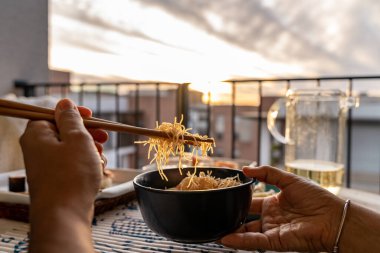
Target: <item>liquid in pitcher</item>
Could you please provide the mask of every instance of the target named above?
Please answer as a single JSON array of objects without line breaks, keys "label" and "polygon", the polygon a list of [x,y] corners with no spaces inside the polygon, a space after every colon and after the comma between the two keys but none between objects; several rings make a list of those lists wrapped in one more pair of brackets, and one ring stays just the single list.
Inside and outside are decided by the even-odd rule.
[{"label": "liquid in pitcher", "polygon": [[315,160],[300,159],[289,162],[285,164],[285,170],[295,174],[312,180],[318,184],[322,187],[328,190],[334,194],[338,194],[339,191],[342,186],[343,182],[344,169],[344,165],[342,164],[332,162]]}]

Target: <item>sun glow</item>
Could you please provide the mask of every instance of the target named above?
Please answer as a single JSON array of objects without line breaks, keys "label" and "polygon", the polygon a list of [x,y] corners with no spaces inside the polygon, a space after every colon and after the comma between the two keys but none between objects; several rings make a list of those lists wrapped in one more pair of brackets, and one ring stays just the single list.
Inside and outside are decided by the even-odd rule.
[{"label": "sun glow", "polygon": [[189,88],[193,90],[199,91],[203,93],[202,100],[204,103],[208,103],[210,99],[210,104],[220,104],[222,101],[226,101],[223,99],[225,96],[231,96],[231,85],[232,84],[228,83],[213,81],[195,81],[190,84]]}]

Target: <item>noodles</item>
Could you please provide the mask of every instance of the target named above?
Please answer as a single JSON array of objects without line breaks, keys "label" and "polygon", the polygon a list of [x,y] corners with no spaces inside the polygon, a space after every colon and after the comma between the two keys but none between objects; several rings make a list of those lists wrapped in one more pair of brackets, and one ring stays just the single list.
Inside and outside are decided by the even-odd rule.
[{"label": "noodles", "polygon": [[239,178],[237,174],[235,177],[229,177],[222,179],[211,176],[211,171],[207,171],[207,174],[203,172],[199,172],[199,176],[194,175],[189,172],[188,171],[187,177],[186,177],[174,188],[171,189],[176,190],[182,190],[187,191],[200,190],[217,189],[230,187],[240,185],[241,183]]},{"label": "noodles", "polygon": [[[156,129],[167,133],[170,138],[165,138],[151,137],[145,141],[138,141],[134,143],[140,143],[145,145],[149,144],[148,159],[150,159],[150,163],[156,162],[157,168],[162,179],[168,180],[164,172],[163,167],[168,163],[170,156],[179,156],[179,160],[178,164],[179,170],[182,176],[182,159],[187,159],[184,157],[185,149],[185,144],[192,146],[192,155],[196,157],[195,168],[197,164],[197,159],[198,151],[201,150],[201,155],[206,157],[208,151],[213,151],[213,143],[209,142],[198,141],[196,138],[207,139],[207,136],[201,136],[198,134],[192,134],[189,132],[190,128],[187,129],[182,125],[183,117],[182,115],[180,122],[177,122],[177,118],[174,119],[174,123],[169,123],[165,122],[160,125],[156,121]],[[194,137],[194,140],[190,142],[184,139],[185,134],[189,136]],[[156,152],[151,160],[151,154],[152,151]],[[194,176],[196,171],[194,171]]]},{"label": "noodles", "polygon": [[[199,190],[216,189],[230,187],[242,184],[241,183],[238,175],[222,179],[211,176],[211,171],[207,171],[207,174],[201,171],[197,177],[196,172],[196,167],[198,162],[197,157],[199,149],[202,156],[207,156],[208,151],[213,151],[213,143],[196,140],[197,137],[203,140],[207,139],[207,136],[201,136],[198,134],[193,134],[189,133],[190,128],[186,129],[182,124],[183,118],[182,116],[180,122],[177,122],[177,118],[174,119],[174,123],[169,123],[165,122],[160,125],[156,124],[157,125],[155,129],[167,133],[170,138],[165,138],[151,137],[145,141],[141,141],[135,142],[146,145],[149,145],[148,155],[148,159],[150,159],[150,163],[156,162],[157,168],[162,179],[168,180],[164,172],[164,166],[168,163],[170,156],[178,156],[178,166],[181,176],[182,174],[182,159],[190,160],[195,156],[195,168],[193,173],[188,172],[187,175],[174,189],[179,190]],[[185,155],[185,145],[192,146],[192,157],[186,157]],[[184,139],[185,134],[195,139],[190,142]],[[154,157],[151,159],[151,151],[155,152]]]}]

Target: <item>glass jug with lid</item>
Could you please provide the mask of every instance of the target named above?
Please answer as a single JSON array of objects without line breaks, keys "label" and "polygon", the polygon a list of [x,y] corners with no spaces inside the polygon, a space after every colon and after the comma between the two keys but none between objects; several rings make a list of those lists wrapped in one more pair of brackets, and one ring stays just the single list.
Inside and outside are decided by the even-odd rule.
[{"label": "glass jug with lid", "polygon": [[[356,98],[346,96],[344,92],[337,90],[315,88],[317,89],[307,89],[289,90],[285,99],[279,99],[273,104],[268,112],[267,122],[268,128],[272,135],[280,142],[285,144],[285,170],[310,179],[336,194],[339,190],[343,183],[346,129],[346,117],[348,109],[357,104]],[[285,136],[281,135],[276,127],[275,122],[281,106],[281,104],[285,104],[286,111],[285,122]]]}]

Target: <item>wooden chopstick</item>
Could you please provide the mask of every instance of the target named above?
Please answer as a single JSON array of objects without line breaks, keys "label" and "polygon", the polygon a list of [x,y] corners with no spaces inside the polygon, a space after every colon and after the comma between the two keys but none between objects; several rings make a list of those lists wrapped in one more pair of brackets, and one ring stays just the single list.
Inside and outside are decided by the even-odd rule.
[{"label": "wooden chopstick", "polygon": [[[51,122],[55,122],[54,115],[54,110],[49,108],[32,105],[4,99],[0,99],[0,115],[27,119],[34,120],[46,120]],[[146,136],[151,137],[170,138],[171,136],[165,132],[153,129],[138,127],[120,123],[92,117],[90,118],[83,119],[84,125],[89,128],[100,128],[106,130],[120,132],[127,132],[133,134]],[[191,144],[196,141],[203,142],[209,142],[213,143],[215,139],[209,138],[205,138],[195,137],[188,135],[184,135],[183,138]]]},{"label": "wooden chopstick", "polygon": [[[46,114],[54,115],[54,113],[55,113],[53,109],[39,106],[32,105],[4,99],[0,99],[0,108],[2,107],[14,109],[24,110],[28,111],[41,113]],[[91,120],[111,123],[114,124],[123,124],[121,123],[115,122],[102,119],[93,117],[92,117],[88,119]],[[45,119],[50,121],[54,120],[54,116],[51,120],[50,117],[48,118]]]}]

